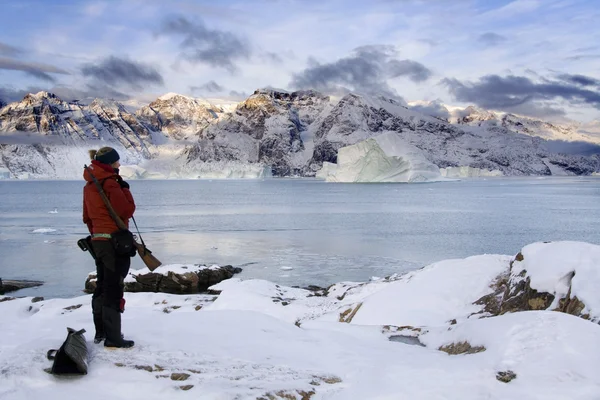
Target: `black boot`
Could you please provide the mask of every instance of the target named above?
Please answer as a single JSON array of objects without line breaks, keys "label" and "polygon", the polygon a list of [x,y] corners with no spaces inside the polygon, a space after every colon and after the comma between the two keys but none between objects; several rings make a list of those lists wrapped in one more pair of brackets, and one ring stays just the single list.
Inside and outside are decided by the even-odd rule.
[{"label": "black boot", "polygon": [[105,347],[118,348],[130,348],[134,346],[134,341],[123,339],[121,335],[121,312],[110,307],[103,307],[103,315],[104,329],[106,337],[104,344]]},{"label": "black boot", "polygon": [[95,332],[94,343],[97,344],[101,343],[105,338],[104,327],[102,315],[102,296],[97,296],[95,295],[92,299],[92,304],[93,320],[95,328]]}]

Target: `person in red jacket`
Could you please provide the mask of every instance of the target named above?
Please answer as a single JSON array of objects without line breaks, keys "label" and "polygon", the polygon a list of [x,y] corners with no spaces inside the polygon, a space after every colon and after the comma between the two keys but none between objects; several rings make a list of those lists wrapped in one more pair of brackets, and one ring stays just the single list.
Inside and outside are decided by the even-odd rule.
[{"label": "person in red jacket", "polygon": [[124,339],[121,334],[121,314],[124,310],[125,301],[123,297],[124,279],[128,274],[131,262],[130,257],[117,254],[111,241],[111,234],[119,230],[112,218],[99,192],[92,175],[98,180],[117,215],[122,219],[126,227],[135,210],[135,203],[128,183],[123,180],[118,173],[119,163],[119,155],[116,150],[110,147],[104,147],[97,150],[90,150],[91,165],[84,172],[83,176],[86,182],[83,191],[83,221],[87,226],[92,238],[92,246],[96,260],[97,282],[96,288],[92,297],[92,309],[95,328],[95,344],[104,341],[104,347],[130,348],[134,345],[133,341]]}]

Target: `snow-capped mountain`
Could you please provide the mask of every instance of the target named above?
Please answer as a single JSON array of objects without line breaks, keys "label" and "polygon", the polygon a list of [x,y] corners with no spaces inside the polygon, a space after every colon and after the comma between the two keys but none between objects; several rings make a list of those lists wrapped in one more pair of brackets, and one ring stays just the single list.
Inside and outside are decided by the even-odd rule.
[{"label": "snow-capped mountain", "polygon": [[[542,121],[470,108],[461,111],[460,117],[451,121],[423,114],[428,107],[413,108],[387,98],[362,96],[350,93],[336,101],[315,91],[287,92],[261,88],[234,108],[218,106],[204,100],[173,94],[163,96],[132,114],[119,102],[98,99],[88,105],[65,102],[47,91],[28,95],[22,100],[0,109],[0,138],[13,140],[0,141],[0,168],[4,167],[11,171],[12,176],[79,178],[82,163],[88,162],[85,150],[108,145],[116,147],[122,155],[123,164],[138,164],[150,172],[160,169],[161,176],[194,177],[203,176],[202,171],[208,171],[210,176],[247,176],[255,173],[259,176],[269,176],[264,168],[270,168],[275,176],[314,176],[324,162],[336,163],[338,149],[387,132],[395,132],[402,140],[420,149],[428,160],[440,167],[468,167],[501,171],[506,175],[588,174],[600,170],[599,156],[566,155],[555,153],[544,138],[594,142],[592,137],[575,131]],[[599,127],[591,124],[587,129],[592,132]],[[222,170],[234,168],[238,172],[230,173]]]},{"label": "snow-capped mountain", "polygon": [[[471,106],[464,109],[454,109],[450,121],[460,125],[466,125],[482,127],[488,129],[506,129],[510,131],[527,135],[539,137],[549,140],[558,140],[570,142],[581,141],[600,144],[600,136],[594,136],[593,133],[594,128],[593,124],[581,124],[574,121],[566,122],[549,122],[510,113],[502,113],[485,110]],[[596,123],[600,126],[600,121]],[[600,129],[596,129],[597,133]]]},{"label": "snow-capped mountain", "polygon": [[151,157],[156,153],[153,143],[153,131],[126,110],[120,103],[109,100],[97,99],[87,106],[76,103],[69,103],[48,92],[40,92],[36,94],[29,94],[21,101],[10,104],[0,109],[0,138],[4,139],[0,145],[0,167],[7,167],[14,176],[33,177],[70,178],[79,177],[82,164],[89,162],[86,149],[110,146],[117,148],[124,163],[134,164]]},{"label": "snow-capped mountain", "polygon": [[199,135],[202,130],[212,123],[216,122],[225,112],[223,108],[212,104],[206,101],[185,96],[173,93],[169,93],[160,97],[148,105],[139,109],[135,114],[139,119],[146,122],[156,131],[161,131],[167,136],[176,140],[185,139],[198,139],[193,137]]}]

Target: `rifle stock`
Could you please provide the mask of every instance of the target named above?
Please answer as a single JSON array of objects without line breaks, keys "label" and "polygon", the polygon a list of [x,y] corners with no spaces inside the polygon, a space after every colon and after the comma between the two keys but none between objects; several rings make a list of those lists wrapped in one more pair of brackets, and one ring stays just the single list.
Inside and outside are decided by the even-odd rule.
[{"label": "rifle stock", "polygon": [[162,264],[152,253],[148,248],[141,244],[136,241],[134,241],[139,256],[150,271],[154,271],[157,268]]}]

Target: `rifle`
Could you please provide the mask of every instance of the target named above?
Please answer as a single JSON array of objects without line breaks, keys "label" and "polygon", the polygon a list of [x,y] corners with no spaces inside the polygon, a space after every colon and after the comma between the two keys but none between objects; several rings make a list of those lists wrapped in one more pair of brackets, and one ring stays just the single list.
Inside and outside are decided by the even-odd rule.
[{"label": "rifle", "polygon": [[[162,264],[152,253],[146,246],[140,233],[134,218],[132,215],[132,219],[136,228],[138,235],[141,241],[141,245],[134,237],[134,242],[137,252],[144,263],[150,271],[153,271]],[[115,212],[101,185],[96,178],[91,172],[87,165],[84,165],[85,170],[90,174],[111,216],[119,229],[124,230],[128,230],[128,228],[119,216]]]}]

